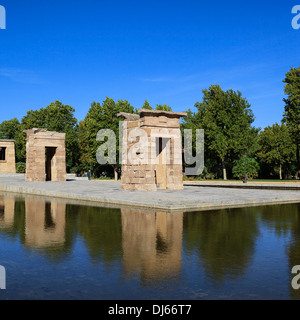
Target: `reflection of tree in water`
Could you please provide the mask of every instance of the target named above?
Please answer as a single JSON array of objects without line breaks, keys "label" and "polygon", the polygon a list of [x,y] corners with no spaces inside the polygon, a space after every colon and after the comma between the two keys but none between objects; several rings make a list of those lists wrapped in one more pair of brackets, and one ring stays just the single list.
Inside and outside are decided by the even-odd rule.
[{"label": "reflection of tree in water", "polygon": [[184,246],[187,252],[197,250],[208,277],[216,283],[227,280],[225,278],[233,278],[242,275],[250,262],[254,251],[255,241],[259,233],[258,228],[257,216],[255,208],[241,208],[237,209],[231,209],[212,211],[189,213],[185,214],[184,219]]},{"label": "reflection of tree in water", "polygon": [[[286,250],[288,258],[288,269],[290,282],[295,275],[290,273],[294,265],[300,265],[300,204],[281,204],[283,205],[265,206],[260,208],[261,218],[264,225],[270,230],[274,231],[277,236],[283,236],[288,237],[289,241],[286,245]],[[290,289],[290,293],[292,298],[300,299],[300,290],[294,290],[289,282],[286,284]]]},{"label": "reflection of tree in water", "polygon": [[259,211],[261,214],[261,219],[264,225],[271,230],[275,231],[276,235],[280,236],[282,235],[286,236],[298,223],[299,219],[298,214],[298,204],[283,204],[281,205],[267,206],[259,207]]},{"label": "reflection of tree in water", "polygon": [[103,208],[89,206],[72,206],[72,214],[78,216],[78,232],[83,238],[91,258],[93,262],[98,262],[102,261],[109,264],[118,261],[122,258],[122,235],[121,214],[119,209]]},{"label": "reflection of tree in water", "polygon": [[[274,230],[277,236],[285,236],[290,235],[290,240],[287,244],[286,250],[288,258],[288,264],[289,262],[288,270],[290,273],[294,265],[300,265],[300,204],[285,204],[281,205],[260,207],[262,221],[267,228]],[[290,289],[290,293],[292,298],[300,299],[300,290],[294,290],[289,282],[288,285]],[[290,274],[290,281],[296,275]]]},{"label": "reflection of tree in water", "polygon": [[[293,218],[293,223],[290,228],[291,230],[291,238],[287,251],[289,265],[288,269],[290,273],[292,269],[295,265],[300,265],[300,202],[299,204],[295,204],[286,206],[286,208],[288,208],[289,215]],[[293,289],[291,285],[289,284],[291,298],[296,299],[300,299],[300,289],[297,290]],[[290,281],[295,276],[297,275],[295,274],[290,274]]]}]

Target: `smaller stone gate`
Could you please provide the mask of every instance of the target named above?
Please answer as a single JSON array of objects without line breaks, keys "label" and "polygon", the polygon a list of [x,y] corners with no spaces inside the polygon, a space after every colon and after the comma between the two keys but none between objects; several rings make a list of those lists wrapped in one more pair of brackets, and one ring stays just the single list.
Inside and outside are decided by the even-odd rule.
[{"label": "smaller stone gate", "polygon": [[27,134],[26,153],[26,181],[66,181],[66,162],[65,139],[65,133],[61,133],[34,128],[23,132]]},{"label": "smaller stone gate", "polygon": [[1,139],[0,142],[0,173],[7,173],[12,174],[16,173],[15,156],[15,141],[13,140],[5,140]]}]

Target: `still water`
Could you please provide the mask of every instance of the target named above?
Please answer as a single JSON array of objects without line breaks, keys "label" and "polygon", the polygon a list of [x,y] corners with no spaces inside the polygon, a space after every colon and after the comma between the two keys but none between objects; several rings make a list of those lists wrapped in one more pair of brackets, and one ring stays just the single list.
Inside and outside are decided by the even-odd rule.
[{"label": "still water", "polygon": [[30,196],[23,197],[10,194],[0,194],[0,264],[6,268],[6,290],[0,290],[0,299],[146,299],[170,299],[174,300],[213,299],[300,299],[300,290],[294,290],[291,286],[292,275],[291,270],[294,265],[300,265],[300,204],[268,206],[185,213],[154,212],[142,210],[102,208],[68,203],[63,201]]}]

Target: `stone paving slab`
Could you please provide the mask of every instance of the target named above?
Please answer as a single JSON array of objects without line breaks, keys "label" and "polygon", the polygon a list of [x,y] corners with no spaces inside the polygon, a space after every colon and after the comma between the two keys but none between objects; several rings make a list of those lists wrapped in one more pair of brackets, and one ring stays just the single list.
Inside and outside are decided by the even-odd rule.
[{"label": "stone paving slab", "polygon": [[277,190],[226,188],[219,187],[209,188],[202,186],[185,185],[184,190],[176,191],[161,190],[155,191],[135,191],[121,190],[119,182],[111,181],[82,181],[50,182],[25,182],[25,178],[23,174],[15,175],[0,175],[0,191],[36,195],[81,201],[91,202],[106,206],[140,208],[168,211],[180,211],[185,212],[189,211],[215,209],[221,208],[276,204],[283,203],[300,203],[300,194],[299,190]]}]

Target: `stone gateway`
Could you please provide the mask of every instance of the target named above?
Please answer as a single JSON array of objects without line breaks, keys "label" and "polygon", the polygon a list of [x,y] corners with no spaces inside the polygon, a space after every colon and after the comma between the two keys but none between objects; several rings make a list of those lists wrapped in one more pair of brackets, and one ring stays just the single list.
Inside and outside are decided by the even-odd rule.
[{"label": "stone gateway", "polygon": [[54,132],[43,129],[38,129],[34,128],[34,129],[23,131],[27,134],[26,153],[26,181],[66,181],[66,162],[65,139],[65,133]]},{"label": "stone gateway", "polygon": [[136,114],[121,113],[117,116],[124,118],[123,127],[122,146],[122,163],[121,188],[125,190],[133,190],[154,191],[158,189],[162,189],[179,190],[183,189],[182,158],[182,145],[180,127],[179,121],[180,117],[186,116],[186,113],[172,112],[166,111],[142,109]]},{"label": "stone gateway", "polygon": [[1,138],[0,143],[0,172],[1,174],[5,173],[10,174],[14,174],[16,173],[15,154],[15,141],[11,140],[2,140]]}]

